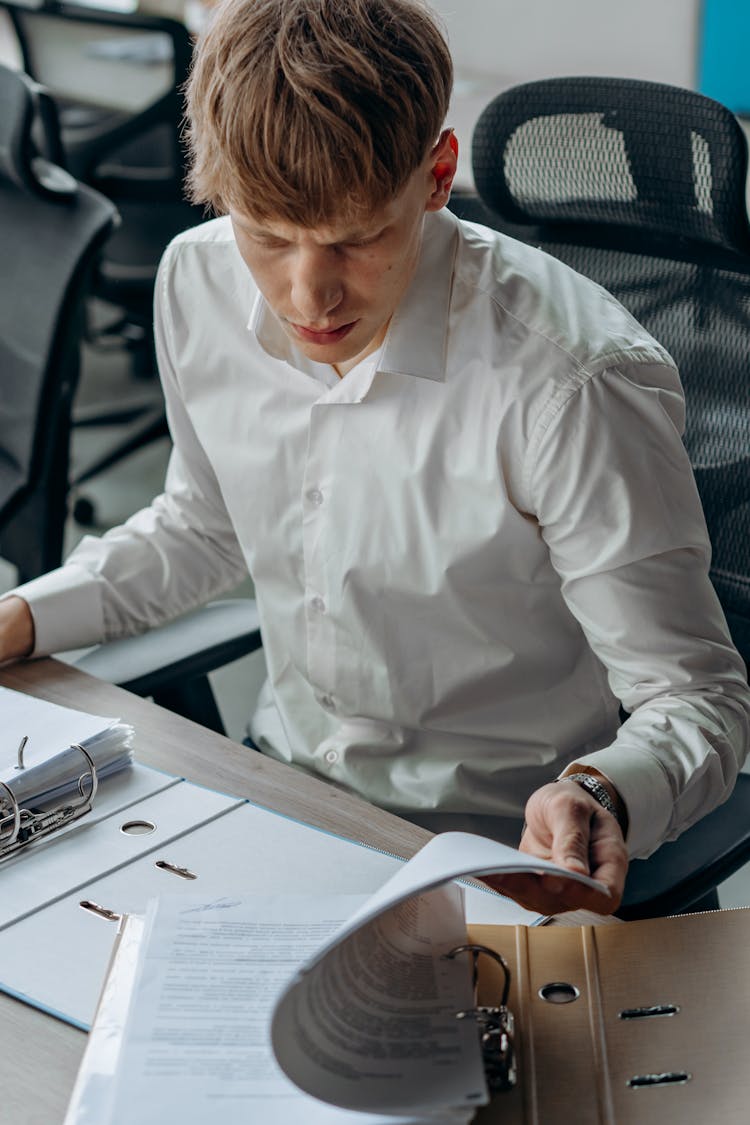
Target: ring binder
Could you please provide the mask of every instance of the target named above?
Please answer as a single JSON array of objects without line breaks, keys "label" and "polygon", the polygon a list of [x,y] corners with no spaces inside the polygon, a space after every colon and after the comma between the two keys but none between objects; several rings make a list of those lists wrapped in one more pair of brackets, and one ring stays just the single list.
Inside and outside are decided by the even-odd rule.
[{"label": "ring binder", "polygon": [[[507,1005],[510,991],[510,970],[505,958],[493,949],[478,943],[468,943],[454,947],[445,955],[448,960],[466,951],[472,955],[472,980],[474,991],[474,1007],[456,1013],[457,1019],[474,1018],[478,1026],[487,1084],[491,1093],[512,1090],[517,1084],[517,1074],[514,1044],[514,1018]],[[489,956],[501,966],[504,974],[504,987],[499,1007],[478,1004],[478,959],[481,954]]]},{"label": "ring binder", "polygon": [[[50,809],[34,809],[22,807],[8,784],[0,780],[0,863],[30,844],[57,831],[90,811],[98,788],[97,770],[91,755],[80,743],[72,743],[71,748],[80,751],[86,762],[87,770],[79,776],[77,785],[81,800],[64,802]],[[24,739],[18,749],[19,769],[23,769],[23,750],[26,744]]]},{"label": "ring binder", "polygon": [[29,740],[27,736],[23,736],[19,744],[17,752],[17,764],[15,767],[16,770],[22,770],[25,768],[23,759],[25,748]]}]

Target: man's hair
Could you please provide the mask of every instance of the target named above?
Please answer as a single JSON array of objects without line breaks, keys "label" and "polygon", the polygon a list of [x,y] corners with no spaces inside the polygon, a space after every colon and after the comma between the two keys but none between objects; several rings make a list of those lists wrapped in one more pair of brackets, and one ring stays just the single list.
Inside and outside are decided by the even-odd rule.
[{"label": "man's hair", "polygon": [[446,41],[431,11],[419,0],[223,0],[199,44],[188,86],[187,136],[191,158],[188,186],[192,201],[207,204],[219,214],[232,209],[258,219],[278,219],[309,227],[372,211],[397,195],[437,141],[447,111],[452,85],[452,64]]}]

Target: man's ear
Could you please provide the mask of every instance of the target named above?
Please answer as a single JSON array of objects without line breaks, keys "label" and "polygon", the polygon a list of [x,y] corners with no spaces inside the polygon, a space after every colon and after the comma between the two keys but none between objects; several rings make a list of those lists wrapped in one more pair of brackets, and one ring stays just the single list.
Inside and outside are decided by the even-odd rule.
[{"label": "man's ear", "polygon": [[452,185],[457,169],[458,141],[452,129],[447,129],[442,132],[438,141],[429,154],[430,172],[433,182],[433,188],[426,205],[426,211],[436,211],[444,207],[448,202]]}]

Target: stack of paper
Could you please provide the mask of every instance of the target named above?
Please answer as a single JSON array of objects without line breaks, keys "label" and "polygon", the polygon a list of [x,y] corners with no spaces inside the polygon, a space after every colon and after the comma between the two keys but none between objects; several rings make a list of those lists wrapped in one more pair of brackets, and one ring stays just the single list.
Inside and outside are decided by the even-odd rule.
[{"label": "stack of paper", "polygon": [[[505,922],[518,924],[534,916],[507,900],[450,881],[472,872],[560,872],[559,868],[490,840],[450,832],[431,841],[371,896],[338,894],[242,894],[164,895],[152,902],[144,925],[138,916],[126,919],[64,1125],[160,1125],[169,1116],[185,1125],[201,1125],[220,1109],[223,1125],[443,1125],[466,1125],[488,1098],[478,1032],[474,1020],[456,1020],[456,1013],[474,1005],[468,960],[445,955],[467,941],[466,912],[490,916],[493,903]],[[579,881],[598,886],[585,877],[566,873]],[[487,914],[476,898],[490,900]]]},{"label": "stack of paper", "polygon": [[[0,778],[12,791],[19,804],[27,807],[44,806],[78,790],[79,777],[88,772],[87,762],[73,744],[82,744],[96,766],[98,778],[102,779],[128,765],[132,759],[133,728],[115,718],[92,715],[0,687],[0,712],[3,717],[3,741],[0,747]],[[22,756],[19,764],[19,748],[23,744]]]}]

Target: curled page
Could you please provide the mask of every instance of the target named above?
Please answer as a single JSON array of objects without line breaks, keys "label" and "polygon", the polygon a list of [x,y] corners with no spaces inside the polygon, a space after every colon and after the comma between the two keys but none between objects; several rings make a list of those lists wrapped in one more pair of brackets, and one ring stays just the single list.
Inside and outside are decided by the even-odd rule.
[{"label": "curled page", "polygon": [[467,939],[460,890],[452,880],[490,874],[532,873],[561,875],[601,890],[603,885],[494,841],[465,833],[445,833],[435,837],[408,862],[298,971],[275,1005],[271,1029],[273,1049],[282,1070],[302,1091],[342,1108],[359,1111],[439,1113],[451,1108],[482,1105],[488,1100],[477,1031],[472,1021],[456,1019],[456,1012],[473,1006],[468,966],[462,959],[447,960],[444,954]]}]

